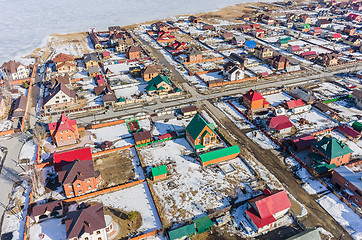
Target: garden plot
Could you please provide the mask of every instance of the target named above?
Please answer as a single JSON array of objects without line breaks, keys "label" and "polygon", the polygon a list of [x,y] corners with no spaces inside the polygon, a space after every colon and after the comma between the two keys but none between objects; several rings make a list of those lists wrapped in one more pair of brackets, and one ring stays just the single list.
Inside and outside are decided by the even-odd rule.
[{"label": "garden plot", "polygon": [[263,64],[261,65],[260,65],[252,67],[248,67],[247,69],[258,75],[258,74],[267,73],[268,75],[273,74],[273,70],[271,68],[268,64]]},{"label": "garden plot", "polygon": [[91,140],[95,142],[114,141],[126,138],[128,138],[132,137],[128,130],[126,123],[122,123],[117,125],[106,127],[95,129],[87,130],[92,133]]},{"label": "garden plot", "polygon": [[[65,224],[62,224],[62,218],[52,218],[54,219],[49,219],[44,221],[40,223],[35,224],[31,226],[29,232],[30,238],[31,240],[36,239],[51,240],[62,240],[66,239],[66,229]],[[41,234],[45,235],[43,236],[45,237],[40,237]]]},{"label": "garden plot", "polygon": [[321,82],[318,87],[313,89],[313,91],[318,92],[328,98],[334,98],[341,95],[349,94],[350,92],[350,91],[343,88],[332,83],[328,82]]},{"label": "garden plot", "polygon": [[199,75],[200,77],[206,81],[210,81],[218,79],[222,79],[223,77],[223,75],[218,73],[221,73],[218,71],[216,72],[211,72]]},{"label": "garden plot", "polygon": [[335,131],[331,131],[330,134],[331,136],[336,138],[336,139],[340,140],[346,144],[353,152],[352,154],[352,158],[357,158],[362,156],[362,139],[358,140],[359,141],[354,142],[348,139],[340,133],[338,131],[334,130]]},{"label": "garden plot", "polygon": [[[199,216],[212,209],[224,208],[230,204],[231,197],[236,197],[241,190],[247,193],[242,197],[247,197],[251,195],[252,191],[250,187],[246,187],[250,181],[254,181],[254,177],[244,163],[238,158],[228,161],[228,163],[232,164],[236,171],[225,176],[218,167],[212,166],[203,168],[197,160],[190,156],[190,152],[193,156],[193,151],[185,139],[179,139],[165,142],[165,146],[154,148],[150,147],[140,151],[140,155],[144,157],[144,163],[147,165],[155,165],[171,163],[170,175],[167,179],[153,183],[153,188],[160,202],[165,224],[179,223],[187,220],[191,220],[194,216]],[[260,187],[258,182],[252,182],[253,188]]]},{"label": "garden plot", "polygon": [[[313,108],[308,112],[306,112],[290,116],[290,120],[297,129],[297,135],[300,135],[314,132],[327,128],[328,128],[339,125],[337,123],[326,116],[324,114]],[[305,124],[300,124],[300,120],[303,118],[306,119],[307,123]]]},{"label": "garden plot", "polygon": [[123,62],[125,63],[112,64],[104,66],[104,69],[106,72],[108,68],[112,73],[116,74],[125,73],[129,72],[129,68],[132,67],[139,67],[139,66],[138,62]]},{"label": "garden plot", "polygon": [[89,199],[88,201],[93,202],[98,202],[103,203],[104,206],[110,207],[124,211],[130,212],[131,211],[136,211],[140,213],[142,218],[142,223],[141,227],[136,231],[141,232],[150,232],[162,228],[162,224],[159,220],[156,208],[153,202],[151,194],[149,190],[146,181],[133,187],[106,194]]},{"label": "garden plot", "polygon": [[282,103],[286,101],[292,100],[294,98],[284,92],[280,92],[278,93],[267,95],[262,96],[272,105],[270,106],[276,107],[280,105]]},{"label": "garden plot", "polygon": [[254,130],[256,131],[251,131],[245,134],[248,137],[254,142],[264,149],[275,149],[279,148],[278,146],[263,133],[259,130]]},{"label": "garden plot", "polygon": [[345,123],[358,120],[358,119],[357,115],[361,115],[361,110],[360,110],[355,107],[355,103],[351,99],[347,100],[339,100],[335,102],[329,103],[328,106],[335,110],[338,114],[339,117],[342,118],[341,122],[344,123]]},{"label": "garden plot", "polygon": [[297,40],[295,41],[290,41],[289,40],[288,45],[291,46],[297,45],[302,48],[303,47],[307,45],[308,45],[310,44],[302,40]]},{"label": "garden plot", "polygon": [[138,120],[139,125],[140,129],[146,130],[149,131],[151,130],[151,123],[150,119],[146,118],[147,119]]},{"label": "garden plot", "polygon": [[331,46],[333,43],[329,41],[319,38],[317,39],[313,39],[313,38],[309,40],[308,41],[312,43],[320,46],[324,46],[327,45],[327,47]]},{"label": "garden plot", "polygon": [[251,128],[250,122],[242,115],[238,112],[231,106],[228,104],[224,102],[219,102],[214,105],[224,112],[225,115],[232,121],[233,121],[236,126],[240,129],[246,129]]},{"label": "garden plot", "polygon": [[362,229],[361,218],[351,209],[344,203],[339,200],[337,196],[331,193],[319,199],[318,202],[344,229],[355,239],[362,240]]},{"label": "garden plot", "polygon": [[223,50],[232,48],[233,46],[230,44],[226,42],[222,39],[218,38],[210,38],[203,41],[203,42],[215,50],[220,51],[218,50]]},{"label": "garden plot", "polygon": [[147,92],[146,90],[147,84],[138,84],[140,85],[136,85],[128,87],[118,89],[114,90],[117,99],[118,98],[133,99],[134,97],[141,96],[141,98],[143,98],[147,97]]},{"label": "garden plot", "polygon": [[231,49],[218,51],[224,55],[228,56],[232,53],[238,54],[239,55],[243,53],[247,53],[246,52],[244,49],[240,48],[235,48]]},{"label": "garden plot", "polygon": [[159,135],[165,134],[169,132],[174,131],[178,132],[184,130],[185,130],[186,127],[191,120],[191,119],[192,118],[179,120],[175,118],[171,119],[168,119],[167,122],[159,120],[160,121],[154,121],[154,125],[155,127],[152,133],[154,136]]}]

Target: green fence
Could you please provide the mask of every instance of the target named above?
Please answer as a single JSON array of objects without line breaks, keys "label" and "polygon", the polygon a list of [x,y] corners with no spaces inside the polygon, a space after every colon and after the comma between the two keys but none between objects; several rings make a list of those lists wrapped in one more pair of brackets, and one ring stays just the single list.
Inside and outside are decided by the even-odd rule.
[{"label": "green fence", "polygon": [[331,99],[329,99],[325,101],[322,102],[325,103],[325,104],[337,101],[343,99],[351,98],[353,95],[347,95],[345,96],[339,97]]},{"label": "green fence", "polygon": [[186,134],[184,134],[174,137],[167,138],[153,141],[151,142],[146,143],[137,145],[134,145],[138,148],[139,147],[147,146],[151,144],[156,143],[163,142],[175,139],[182,138],[186,137]]}]

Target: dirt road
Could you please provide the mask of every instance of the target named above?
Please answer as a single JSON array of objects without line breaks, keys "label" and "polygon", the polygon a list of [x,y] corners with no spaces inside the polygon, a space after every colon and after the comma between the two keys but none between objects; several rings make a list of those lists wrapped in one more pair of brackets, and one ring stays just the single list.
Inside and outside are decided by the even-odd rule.
[{"label": "dirt road", "polygon": [[[265,150],[251,140],[220,110],[208,101],[203,101],[204,106],[219,120],[222,125],[226,127],[228,132],[232,133],[238,140],[238,144],[242,147],[246,145],[248,149],[255,157],[263,165],[283,184],[287,191],[293,195],[296,199],[306,207],[308,214],[300,219],[303,224],[308,228],[321,227],[333,234],[336,239],[342,239],[340,238],[344,233],[343,239],[353,239],[343,227],[336,221],[317,203],[313,197],[306,192],[296,180],[292,172],[269,150]],[[228,136],[224,136],[230,139],[231,142],[235,141],[232,137]]]}]

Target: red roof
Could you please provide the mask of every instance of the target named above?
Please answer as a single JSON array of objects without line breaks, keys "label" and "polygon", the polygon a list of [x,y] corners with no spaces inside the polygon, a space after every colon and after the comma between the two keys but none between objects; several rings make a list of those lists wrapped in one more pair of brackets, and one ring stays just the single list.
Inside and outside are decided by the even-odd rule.
[{"label": "red roof", "polygon": [[298,107],[304,106],[305,105],[304,102],[300,99],[296,99],[298,100],[291,100],[287,102],[288,109],[292,109]]},{"label": "red roof", "polygon": [[320,27],[315,27],[314,30],[315,33],[320,33],[322,31]]},{"label": "red roof", "polygon": [[312,135],[304,135],[302,136],[290,139],[288,140],[291,141],[297,150],[297,151],[306,150],[304,149],[309,149],[312,143],[316,141],[315,137]]},{"label": "red roof", "polygon": [[98,85],[100,86],[105,84],[105,83],[104,79],[102,75],[98,75],[95,77],[95,81],[96,80]]},{"label": "red roof", "polygon": [[279,190],[271,191],[267,189],[263,191],[263,195],[257,197],[249,200],[248,202],[255,204],[256,209],[252,208],[248,209],[246,212],[251,219],[258,228],[262,227],[271,223],[275,221],[273,215],[287,209],[291,207],[291,204],[287,195],[284,190]]},{"label": "red roof", "polygon": [[252,102],[255,101],[260,100],[265,98],[259,93],[251,89],[252,90],[250,90],[243,96]]},{"label": "red roof", "polygon": [[90,160],[92,160],[92,154],[90,146],[89,147],[83,148],[72,150],[61,152],[60,153],[54,152],[53,157],[53,162],[56,168],[57,168],[61,167],[70,162],[72,162],[77,159],[81,161]]},{"label": "red roof", "polygon": [[299,45],[295,45],[291,46],[291,47],[294,52],[298,52],[302,51],[302,50]]},{"label": "red roof", "polygon": [[314,51],[309,51],[307,52],[303,52],[302,55],[303,56],[316,55],[316,52]]},{"label": "red roof", "polygon": [[159,136],[158,137],[159,140],[166,139],[172,137],[176,137],[177,136],[176,132],[172,131],[174,132],[167,133]]},{"label": "red roof", "polygon": [[268,127],[277,130],[281,130],[292,127],[293,125],[290,121],[288,117],[284,115],[280,115],[282,116],[277,116],[270,119],[269,122]]},{"label": "red roof", "polygon": [[257,28],[260,27],[260,24],[253,24],[252,26],[253,28]]},{"label": "red roof", "polygon": [[343,134],[343,135],[347,135],[353,138],[356,138],[360,136],[361,134],[357,131],[350,127],[346,125],[340,125],[339,127],[338,125],[337,131]]},{"label": "red roof", "polygon": [[78,124],[77,123],[76,120],[70,120],[69,118],[62,114],[58,121],[53,123],[49,123],[48,126],[50,131],[54,130],[54,133],[55,135],[57,131],[70,130],[73,132],[75,132],[75,130],[73,126]]},{"label": "red roof", "polygon": [[332,36],[333,34],[333,38],[342,38],[341,34],[339,33],[333,33]]},{"label": "red roof", "polygon": [[103,57],[110,56],[110,52],[109,51],[105,51],[102,53]]},{"label": "red roof", "polygon": [[253,31],[258,32],[264,32],[264,30],[262,29],[256,29]]}]

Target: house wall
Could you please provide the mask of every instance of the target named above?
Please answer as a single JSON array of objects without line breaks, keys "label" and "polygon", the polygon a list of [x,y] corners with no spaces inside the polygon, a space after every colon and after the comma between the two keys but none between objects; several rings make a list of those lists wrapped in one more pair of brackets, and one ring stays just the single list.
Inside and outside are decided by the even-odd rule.
[{"label": "house wall", "polygon": [[[61,106],[64,104],[64,106],[68,106],[70,104],[74,103],[74,98],[72,98],[67,95],[62,91],[60,91],[52,97],[44,106],[45,109],[50,108],[57,108]],[[55,106],[58,105],[58,107]]]},{"label": "house wall", "polygon": [[126,54],[128,59],[136,59],[140,58],[140,52],[127,52],[127,54]]},{"label": "house wall", "polygon": [[157,180],[163,178],[167,176],[167,174],[164,174],[160,175],[153,177],[153,180]]},{"label": "house wall", "polygon": [[245,213],[246,217],[258,234],[259,233],[266,231],[272,227],[273,223],[270,224],[262,227],[260,228],[257,227],[247,214],[246,215]]},{"label": "house wall", "polygon": [[308,111],[311,109],[311,105],[304,105],[304,106],[293,108],[292,111],[293,114],[297,114]]},{"label": "house wall", "polygon": [[285,134],[290,133],[292,128],[290,127],[291,128],[287,128],[280,130],[279,131],[280,134]]},{"label": "house wall", "polygon": [[219,158],[215,159],[211,161],[206,162],[202,162],[200,158],[200,161],[201,165],[204,166],[205,166],[217,163],[219,162],[228,160],[236,158],[238,155],[238,153],[234,153],[236,154],[233,154]]},{"label": "house wall", "polygon": [[105,240],[109,239],[107,237],[106,228],[105,228],[94,231],[92,234],[86,233],[82,234],[79,238],[67,238],[67,240],[86,240],[86,237],[89,240]]},{"label": "house wall", "polygon": [[99,66],[98,64],[99,63],[92,60],[89,61],[85,63],[86,67],[86,69],[90,68],[88,67]]},{"label": "house wall", "polygon": [[353,153],[348,153],[350,154],[347,154],[343,156],[337,158],[331,159],[331,160],[330,164],[334,164],[333,163],[337,165],[335,166],[337,166],[343,165],[349,162],[351,157],[351,154]]},{"label": "house wall", "polygon": [[256,101],[250,102],[245,96],[243,99],[243,103],[250,109],[252,110],[255,109],[263,108],[264,106],[264,99],[261,99]]},{"label": "house wall", "polygon": [[156,73],[144,74],[143,75],[143,80],[145,81],[149,81],[153,78],[159,75],[159,73],[158,73],[154,72]]},{"label": "house wall", "polygon": [[362,99],[357,97],[353,96],[353,98],[357,108],[360,109],[362,109]]},{"label": "house wall", "polygon": [[354,193],[355,195],[348,199],[353,201],[360,207],[362,207],[362,195],[360,195],[355,191],[359,191],[360,194],[362,194],[362,189],[359,189],[348,181],[342,176],[338,173],[339,172],[334,171],[331,180],[332,184],[336,185],[338,184],[340,188],[341,191],[345,189],[348,189]]},{"label": "house wall", "polygon": [[[77,139],[79,139],[79,134],[78,129],[76,125],[72,125],[75,130],[75,132],[70,131],[72,130],[67,130],[59,131],[52,137],[54,142],[56,143],[58,147],[64,146],[72,144],[75,144]],[[53,135],[53,132],[51,132],[51,135]]]},{"label": "house wall", "polygon": [[63,187],[65,194],[68,197],[66,198],[82,195],[89,192],[96,190],[101,181],[101,176],[97,177],[99,178],[94,178],[94,177],[83,180],[85,181],[77,180],[75,181],[71,184],[64,184]]},{"label": "house wall", "polygon": [[281,218],[282,217],[288,212],[289,208],[286,209],[281,211],[275,214],[273,214],[274,218],[277,219]]}]

